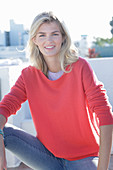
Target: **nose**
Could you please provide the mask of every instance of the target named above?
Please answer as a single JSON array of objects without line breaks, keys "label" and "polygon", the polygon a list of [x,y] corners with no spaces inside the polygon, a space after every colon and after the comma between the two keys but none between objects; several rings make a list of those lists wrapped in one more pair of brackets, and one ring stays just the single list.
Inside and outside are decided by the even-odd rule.
[{"label": "nose", "polygon": [[53,39],[52,36],[47,36],[46,41],[50,42],[54,40]]}]

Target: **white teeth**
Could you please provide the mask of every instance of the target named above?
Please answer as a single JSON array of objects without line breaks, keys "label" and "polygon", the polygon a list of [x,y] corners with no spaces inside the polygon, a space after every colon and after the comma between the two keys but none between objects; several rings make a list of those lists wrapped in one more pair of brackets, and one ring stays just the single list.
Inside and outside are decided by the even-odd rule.
[{"label": "white teeth", "polygon": [[54,47],[55,46],[49,46],[45,48],[50,49]]}]

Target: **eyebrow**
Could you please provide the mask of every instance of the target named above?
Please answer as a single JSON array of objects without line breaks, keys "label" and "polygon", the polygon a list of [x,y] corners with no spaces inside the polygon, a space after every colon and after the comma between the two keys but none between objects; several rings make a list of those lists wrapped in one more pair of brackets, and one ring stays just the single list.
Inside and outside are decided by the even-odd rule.
[{"label": "eyebrow", "polygon": [[[38,34],[46,34],[46,32],[38,32]],[[54,31],[51,33],[59,33],[61,31]]]}]

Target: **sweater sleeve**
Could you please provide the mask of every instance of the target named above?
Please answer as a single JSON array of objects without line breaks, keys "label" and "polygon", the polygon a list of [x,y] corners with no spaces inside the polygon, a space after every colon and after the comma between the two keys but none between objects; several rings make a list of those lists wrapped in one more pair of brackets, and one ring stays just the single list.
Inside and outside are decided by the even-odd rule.
[{"label": "sweater sleeve", "polygon": [[20,75],[15,84],[11,89],[9,93],[6,95],[4,97],[0,103],[0,114],[1,114],[6,117],[6,119],[12,114],[16,114],[16,113],[20,108],[22,103],[26,101],[27,97],[24,83],[22,75]]},{"label": "sweater sleeve", "polygon": [[83,83],[84,89],[86,96],[89,108],[90,108],[91,112],[95,112],[99,121],[99,124],[100,126],[113,124],[113,117],[112,108],[108,100],[108,96],[107,96],[105,88],[104,90],[104,85],[100,82],[98,80],[94,72],[87,61],[85,61],[85,62],[82,69]]}]

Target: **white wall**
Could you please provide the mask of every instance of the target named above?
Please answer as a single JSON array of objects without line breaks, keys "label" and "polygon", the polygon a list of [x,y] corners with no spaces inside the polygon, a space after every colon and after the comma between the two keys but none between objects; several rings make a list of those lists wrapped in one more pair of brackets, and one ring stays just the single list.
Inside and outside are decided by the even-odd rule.
[{"label": "white wall", "polygon": [[3,98],[4,95],[8,93],[10,89],[15,82],[16,79],[19,75],[21,71],[21,67],[17,65],[13,66],[0,66],[0,72],[1,86],[1,97]]},{"label": "white wall", "polygon": [[88,59],[88,60],[90,64],[94,70],[96,74],[98,79],[102,82],[103,82],[104,85],[106,90],[107,90],[107,94],[109,98],[109,100],[112,106],[113,106],[113,57],[109,57],[111,58],[102,58]]}]

